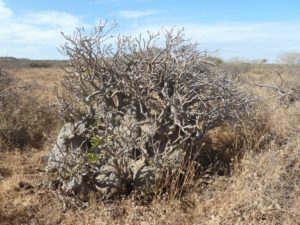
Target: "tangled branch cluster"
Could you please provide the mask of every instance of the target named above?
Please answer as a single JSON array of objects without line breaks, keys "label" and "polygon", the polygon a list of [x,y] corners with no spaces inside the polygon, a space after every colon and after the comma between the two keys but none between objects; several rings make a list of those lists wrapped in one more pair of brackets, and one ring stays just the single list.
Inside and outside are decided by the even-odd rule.
[{"label": "tangled branch cluster", "polygon": [[[79,136],[83,137],[77,145],[71,141],[65,141],[70,146],[60,150],[65,152],[61,156],[59,165],[60,178],[65,182],[66,186],[76,183],[78,187],[84,183],[94,189],[98,189],[108,198],[115,194],[124,195],[137,190],[153,190],[154,186],[160,184],[159,190],[167,189],[167,184],[172,183],[171,179],[179,167],[185,174],[192,164],[196,174],[209,163],[203,160],[208,131],[213,129],[227,122],[238,126],[241,117],[245,117],[253,112],[251,98],[239,92],[239,83],[230,74],[208,62],[204,54],[197,49],[197,45],[189,43],[183,39],[183,31],[162,31],[162,35],[148,33],[146,38],[141,35],[137,37],[119,36],[115,39],[111,36],[111,32],[115,25],[101,24],[91,33],[86,32],[83,28],[79,28],[72,36],[64,35],[66,43],[62,48],[63,53],[69,58],[69,63],[66,68],[67,74],[64,84],[66,88],[71,94],[73,101],[60,101],[62,115],[69,121],[76,121],[71,130]],[[67,157],[72,144],[76,157]],[[184,174],[177,183],[182,185],[184,181]],[[86,122],[79,122],[76,115]],[[81,132],[76,128],[81,126]],[[71,120],[70,115],[75,117]]]}]

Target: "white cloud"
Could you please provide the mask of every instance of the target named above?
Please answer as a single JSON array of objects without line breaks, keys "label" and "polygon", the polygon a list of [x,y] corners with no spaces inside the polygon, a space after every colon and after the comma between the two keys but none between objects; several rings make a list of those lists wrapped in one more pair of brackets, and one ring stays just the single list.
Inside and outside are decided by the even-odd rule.
[{"label": "white cloud", "polygon": [[79,18],[78,18],[70,14],[64,12],[54,11],[44,11],[40,12],[36,12],[26,15],[25,22],[29,24],[38,25],[48,26],[67,27],[72,27],[76,26],[80,23]]},{"label": "white cloud", "polygon": [[152,15],[159,13],[159,11],[155,10],[125,10],[123,11],[117,12],[115,15],[119,17],[126,18],[138,18],[147,16]]},{"label": "white cloud", "polygon": [[[184,27],[185,29],[186,38],[190,39],[194,42],[198,42],[201,49],[215,50],[220,49],[222,55],[226,58],[236,57],[253,58],[266,58],[272,61],[275,61],[278,55],[284,52],[291,51],[300,51],[300,22],[279,22],[257,23],[228,23],[206,24],[199,24],[195,23],[185,24],[177,24],[176,28],[180,28]],[[129,32],[133,35],[138,35],[139,33],[143,33],[148,30],[153,32],[161,30],[161,26],[153,25],[151,26],[142,26],[134,29]],[[164,29],[170,29],[174,26],[168,24],[164,25]]]},{"label": "white cloud", "polygon": [[59,47],[63,40],[60,32],[71,33],[74,29],[76,27],[82,24],[80,18],[68,13],[57,11],[42,11],[34,12],[19,16],[15,15],[9,8],[5,7],[3,1],[0,0],[0,56],[9,56],[33,58],[38,58],[42,59],[49,58],[57,58],[59,55],[57,49]]},{"label": "white cloud", "polygon": [[13,13],[12,12],[9,8],[7,8],[2,0],[0,0],[0,21],[7,19],[12,16]]}]

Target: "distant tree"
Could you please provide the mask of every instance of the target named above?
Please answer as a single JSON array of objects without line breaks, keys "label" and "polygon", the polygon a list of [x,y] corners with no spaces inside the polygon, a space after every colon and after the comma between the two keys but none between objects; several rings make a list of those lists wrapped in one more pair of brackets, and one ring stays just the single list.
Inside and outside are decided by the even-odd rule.
[{"label": "distant tree", "polygon": [[260,65],[265,64],[267,63],[267,59],[257,59],[249,61],[249,63],[254,64]]},{"label": "distant tree", "polygon": [[261,64],[265,64],[269,61],[266,59],[262,59],[261,62]]},{"label": "distant tree", "polygon": [[223,59],[219,57],[213,56],[209,56],[207,59],[217,65],[222,64],[223,63]]},{"label": "distant tree", "polygon": [[285,53],[279,56],[279,63],[290,65],[300,65],[300,53],[298,52],[287,52],[289,53]]}]

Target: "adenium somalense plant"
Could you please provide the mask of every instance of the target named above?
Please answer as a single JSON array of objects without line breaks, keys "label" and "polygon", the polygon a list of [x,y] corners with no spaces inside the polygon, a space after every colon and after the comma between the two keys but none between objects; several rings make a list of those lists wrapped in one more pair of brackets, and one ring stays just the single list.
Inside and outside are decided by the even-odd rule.
[{"label": "adenium somalense plant", "polygon": [[146,37],[111,36],[115,24],[99,24],[90,34],[83,28],[78,28],[72,36],[64,35],[66,41],[61,50],[70,60],[65,68],[67,74],[63,83],[69,93],[59,98],[61,113],[67,122],[60,133],[49,160],[49,168],[56,171],[62,190],[68,193],[85,194],[92,190],[97,190],[103,198],[115,198],[132,193],[138,193],[142,196],[152,196],[176,189],[175,195],[181,195],[188,187],[217,156],[208,151],[209,142],[207,135],[209,131],[225,123],[229,123],[238,128],[240,119],[252,113],[251,99],[238,90],[239,83],[234,77],[207,61],[205,54],[199,51],[196,45],[184,40],[182,31],[163,31],[157,34],[147,33]]}]

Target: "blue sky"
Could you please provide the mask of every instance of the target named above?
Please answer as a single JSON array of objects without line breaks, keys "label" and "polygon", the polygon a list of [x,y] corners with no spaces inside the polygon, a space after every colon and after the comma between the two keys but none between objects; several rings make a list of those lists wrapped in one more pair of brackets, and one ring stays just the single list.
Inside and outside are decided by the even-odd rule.
[{"label": "blue sky", "polygon": [[57,49],[63,41],[60,32],[71,33],[76,26],[94,27],[100,20],[111,19],[116,19],[120,25],[116,32],[132,35],[137,35],[148,30],[153,31],[159,31],[161,27],[170,28],[175,26],[179,28],[184,27],[187,38],[199,43],[199,47],[203,50],[213,51],[218,50],[221,57],[225,59],[239,58],[246,59],[260,59],[265,58],[274,63],[279,55],[285,52],[300,52],[300,0],[294,0],[239,0],[214,0],[206,1],[160,0],[63,0],[58,1],[24,0],[0,0],[0,56],[11,56],[38,59],[59,59],[63,57]]}]

